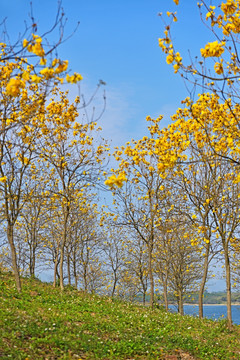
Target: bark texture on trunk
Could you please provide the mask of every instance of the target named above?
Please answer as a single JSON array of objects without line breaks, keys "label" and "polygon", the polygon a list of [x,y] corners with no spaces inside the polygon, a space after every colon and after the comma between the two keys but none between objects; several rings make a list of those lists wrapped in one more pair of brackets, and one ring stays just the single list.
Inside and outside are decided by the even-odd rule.
[{"label": "bark texture on trunk", "polygon": [[231,329],[232,327],[232,319],[231,300],[231,286],[230,263],[228,251],[225,248],[225,264],[226,278],[226,282],[227,300],[227,314],[228,328]]},{"label": "bark texture on trunk", "polygon": [[145,305],[146,301],[146,292],[144,289],[143,294],[143,305]]},{"label": "bark texture on trunk", "polygon": [[148,249],[149,253],[149,272],[150,288],[150,306],[152,310],[154,306],[154,282],[152,266],[152,248],[150,245]]},{"label": "bark texture on trunk", "polygon": [[21,282],[20,278],[19,269],[17,263],[17,257],[16,250],[14,242],[13,231],[13,225],[9,224],[8,223],[7,231],[7,235],[8,241],[10,245],[11,253],[12,266],[13,272],[15,277],[16,285],[18,292],[21,292]]},{"label": "bark texture on trunk", "polygon": [[65,247],[67,240],[67,225],[69,213],[69,209],[65,209],[64,218],[64,222],[63,227],[64,225],[62,241],[60,251],[60,261],[59,265],[60,281],[60,289],[63,290],[64,288],[64,280],[63,267],[64,259]]},{"label": "bark texture on trunk", "polygon": [[206,282],[207,278],[208,270],[208,265],[210,246],[210,241],[207,245],[206,249],[206,253],[204,261],[204,269],[201,283],[199,293],[198,303],[199,307],[199,318],[203,318],[203,299]]},{"label": "bark texture on trunk", "polygon": [[76,254],[74,250],[73,257],[73,273],[75,284],[76,290],[78,286],[78,279],[76,265]]},{"label": "bark texture on trunk", "polygon": [[168,311],[168,304],[167,289],[167,281],[164,281],[163,286],[164,304],[165,302],[165,310]]},{"label": "bark texture on trunk", "polygon": [[116,289],[117,281],[117,275],[115,270],[114,272],[114,279],[113,286],[111,294],[111,297],[114,297]]},{"label": "bark texture on trunk", "polygon": [[180,291],[179,290],[178,297],[178,311],[180,315],[184,315],[183,300],[182,292]]},{"label": "bark texture on trunk", "polygon": [[70,256],[68,252],[67,257],[67,262],[68,276],[68,284],[71,285],[71,275],[70,260]]},{"label": "bark texture on trunk", "polygon": [[54,266],[54,276],[53,287],[56,287],[57,282],[58,270],[58,262],[59,250],[59,246],[57,249],[55,261]]}]

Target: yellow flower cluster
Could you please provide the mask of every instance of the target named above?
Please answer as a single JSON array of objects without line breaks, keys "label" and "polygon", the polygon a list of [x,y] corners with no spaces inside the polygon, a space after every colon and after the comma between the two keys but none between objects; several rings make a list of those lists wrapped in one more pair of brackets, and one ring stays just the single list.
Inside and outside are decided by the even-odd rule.
[{"label": "yellow flower cluster", "polygon": [[182,57],[181,57],[179,52],[175,52],[171,43],[169,34],[168,29],[168,27],[167,26],[165,32],[164,30],[165,38],[159,38],[159,46],[166,55],[167,55],[166,60],[167,64],[171,64],[173,63],[174,72],[177,73],[180,68],[182,64]]},{"label": "yellow flower cluster", "polygon": [[[52,62],[50,67],[44,67],[39,73],[42,77],[35,73],[29,78],[36,84],[40,83],[42,79],[48,80],[54,78],[58,80],[62,83],[64,80],[64,78],[56,77],[56,75],[60,74],[68,70],[68,61],[66,60],[63,61],[59,59],[54,59]],[[45,56],[45,52],[42,45],[42,39],[39,35],[32,34],[32,38],[31,42],[26,39],[23,40],[23,47],[27,49],[27,51],[41,57],[39,64],[45,66],[48,60],[43,56]],[[76,83],[82,80],[82,76],[75,72],[72,76],[67,74],[66,81],[70,83]]]},{"label": "yellow flower cluster", "polygon": [[221,5],[221,9],[225,15],[229,16],[234,14],[237,8],[237,2],[234,0],[227,0],[227,2],[226,3],[222,3]]},{"label": "yellow flower cluster", "polygon": [[45,56],[45,52],[42,46],[42,38],[37,35],[33,34],[32,35],[33,40],[30,42],[28,42],[25,38],[23,41],[23,47],[27,47],[27,50],[32,53],[33,53],[38,56],[43,58]]},{"label": "yellow flower cluster", "polygon": [[82,80],[83,79],[81,75],[77,73],[74,73],[74,74],[70,76],[70,75],[67,74],[66,79],[68,83],[76,83]]},{"label": "yellow flower cluster", "polygon": [[213,41],[215,42],[210,42],[207,44],[206,44],[205,48],[201,49],[201,55],[206,58],[209,57],[220,57],[224,52],[225,41],[224,43],[223,41],[219,43],[218,41]]},{"label": "yellow flower cluster", "polygon": [[7,181],[7,177],[5,176],[1,177],[0,178],[0,182],[6,183],[5,182]]},{"label": "yellow flower cluster", "polygon": [[115,185],[120,188],[123,186],[123,182],[126,181],[127,181],[126,175],[124,173],[120,173],[118,176],[114,175],[110,176],[105,182],[105,185],[110,186],[108,187],[113,188]]},{"label": "yellow flower cluster", "polygon": [[58,61],[58,66],[55,70],[55,73],[61,73],[67,70],[68,66],[68,62],[67,60],[65,61]]},{"label": "yellow flower cluster", "polygon": [[55,69],[46,67],[44,68],[41,70],[40,69],[40,74],[44,76],[47,80],[53,77],[54,77],[54,70]]},{"label": "yellow flower cluster", "polygon": [[214,66],[215,72],[219,75],[221,75],[223,73],[224,69],[223,70],[223,65],[222,61],[220,62],[216,62]]},{"label": "yellow flower cluster", "polygon": [[6,91],[7,95],[15,97],[19,96],[21,92],[21,89],[25,88],[25,82],[20,79],[16,78],[11,78],[6,87]]},{"label": "yellow flower cluster", "polygon": [[58,66],[54,69],[56,70],[54,70],[56,74],[62,73],[63,72],[67,70],[68,66],[68,60],[62,61],[59,59],[55,59],[52,61],[52,65],[53,69],[57,64]]}]

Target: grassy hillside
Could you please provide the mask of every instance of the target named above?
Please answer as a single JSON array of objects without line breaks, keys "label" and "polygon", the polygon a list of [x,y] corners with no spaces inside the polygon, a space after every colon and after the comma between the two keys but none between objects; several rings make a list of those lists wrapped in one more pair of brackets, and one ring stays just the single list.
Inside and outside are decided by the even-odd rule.
[{"label": "grassy hillside", "polygon": [[86,295],[74,290],[65,290],[62,294],[58,289],[54,289],[48,284],[41,283],[40,281],[23,279],[23,291],[20,295],[16,292],[12,275],[0,273],[0,327],[1,331],[0,344],[0,359],[22,359],[26,360],[45,359],[142,359],[222,359],[226,360],[235,359],[240,359],[240,326],[235,326],[232,332],[226,329],[225,321],[215,322],[207,319],[201,320],[188,316],[181,317],[177,314],[170,314],[158,309],[153,311],[140,305],[135,305],[93,295]]}]

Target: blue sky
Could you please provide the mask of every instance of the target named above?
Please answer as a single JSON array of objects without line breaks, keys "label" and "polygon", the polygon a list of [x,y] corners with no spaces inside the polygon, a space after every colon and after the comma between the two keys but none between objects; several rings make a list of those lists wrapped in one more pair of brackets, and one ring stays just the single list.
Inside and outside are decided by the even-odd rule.
[{"label": "blue sky", "polygon": [[[81,73],[83,77],[81,88],[86,95],[91,94],[100,78],[106,82],[107,108],[100,121],[104,137],[112,140],[112,146],[121,145],[133,138],[137,139],[145,135],[147,131],[146,116],[156,117],[164,114],[163,127],[169,123],[170,117],[181,104],[181,100],[189,95],[181,78],[174,74],[172,67],[166,64],[165,57],[158,45],[158,38],[162,36],[164,27],[158,13],[168,11],[177,11],[179,20],[174,26],[173,36],[176,46],[182,55],[187,58],[189,49],[192,56],[199,55],[199,49],[205,45],[208,33],[200,21],[196,1],[180,1],[180,5],[176,6],[172,0],[63,0],[62,5],[65,11],[68,21],[65,27],[66,36],[71,34],[79,20],[80,25],[76,33],[65,43],[59,49],[59,55],[63,60],[68,59],[70,68],[74,71]],[[1,0],[0,5],[0,19],[7,17],[8,32],[13,40],[24,30],[24,20],[28,19],[30,8],[28,0]],[[54,0],[32,0],[34,13],[38,26],[38,34],[50,28],[54,21],[58,2]],[[213,280],[210,289],[215,290],[224,288],[223,282]],[[97,98],[97,108],[101,106]]]}]

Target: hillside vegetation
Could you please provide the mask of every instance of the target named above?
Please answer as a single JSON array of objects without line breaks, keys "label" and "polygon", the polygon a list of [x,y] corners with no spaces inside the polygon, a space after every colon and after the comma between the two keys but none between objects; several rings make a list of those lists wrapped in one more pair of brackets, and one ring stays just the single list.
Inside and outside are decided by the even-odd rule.
[{"label": "hillside vegetation", "polygon": [[[206,305],[211,304],[217,304],[226,305],[227,298],[227,294],[223,291],[218,291],[220,292],[205,292],[203,298],[203,303]],[[195,293],[191,294],[191,293],[183,299],[186,304],[198,304],[199,297],[198,293]],[[233,292],[232,295],[232,305],[236,304],[235,305],[240,303],[240,292]],[[176,304],[176,296],[173,294],[169,294],[168,298],[169,304]],[[162,304],[164,304],[164,301],[163,296],[158,296],[158,301]],[[150,300],[150,296],[146,296],[146,301]],[[141,301],[140,295],[137,299]]]},{"label": "hillside vegetation", "polygon": [[[204,304],[226,304],[227,299],[227,295],[226,292],[222,292],[224,291],[220,292],[205,292],[204,295]],[[240,303],[240,293],[238,292],[233,292],[232,295],[232,304],[236,304]],[[186,301],[189,303],[198,303],[198,294],[193,294],[189,300]]]},{"label": "hillside vegetation", "polygon": [[0,340],[0,359],[22,359],[26,360],[45,359],[175,359],[229,359],[240,359],[240,326],[234,326],[232,332],[226,328],[226,321],[215,321],[168,313],[160,309],[152,309],[134,304],[96,295],[91,295],[68,288],[61,292],[58,288],[54,289],[50,284],[43,283],[38,280],[22,279],[23,285],[23,291],[19,294],[16,290],[13,277],[8,273],[0,273],[0,325],[2,334]]}]

